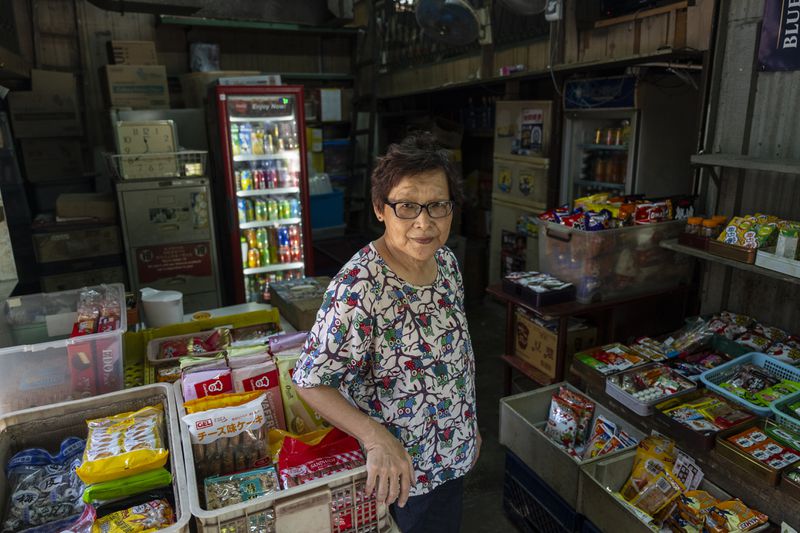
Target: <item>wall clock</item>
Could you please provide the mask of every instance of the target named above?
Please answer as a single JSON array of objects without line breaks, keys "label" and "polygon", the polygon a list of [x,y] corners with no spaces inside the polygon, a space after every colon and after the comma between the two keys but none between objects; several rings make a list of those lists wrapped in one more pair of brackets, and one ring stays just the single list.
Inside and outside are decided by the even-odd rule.
[{"label": "wall clock", "polygon": [[178,145],[176,131],[172,120],[154,120],[152,121],[120,121],[116,123],[116,134],[118,158],[118,170],[122,179],[136,179],[170,177],[180,176],[177,152]]}]

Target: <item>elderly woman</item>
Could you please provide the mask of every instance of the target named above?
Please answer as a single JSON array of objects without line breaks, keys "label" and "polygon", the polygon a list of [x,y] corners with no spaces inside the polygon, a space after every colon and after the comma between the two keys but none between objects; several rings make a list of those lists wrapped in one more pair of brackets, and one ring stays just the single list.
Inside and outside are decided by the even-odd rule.
[{"label": "elderly woman", "polygon": [[430,133],[410,136],[396,145],[392,144],[372,174],[372,202],[377,219],[385,225],[384,234],[355,254],[330,284],[293,376],[300,396],[326,420],[359,440],[367,453],[367,493],[377,490],[377,501],[387,504],[402,532],[460,530],[464,476],[477,460],[481,442],[476,420],[474,358],[464,308],[463,280],[454,254],[446,246],[455,204],[460,194],[460,180],[446,150],[440,149]]}]

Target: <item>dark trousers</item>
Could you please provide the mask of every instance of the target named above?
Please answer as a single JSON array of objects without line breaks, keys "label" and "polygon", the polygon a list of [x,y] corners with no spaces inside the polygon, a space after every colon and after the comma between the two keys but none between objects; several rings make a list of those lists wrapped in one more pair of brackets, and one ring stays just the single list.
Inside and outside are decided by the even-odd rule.
[{"label": "dark trousers", "polygon": [[390,510],[392,516],[402,533],[456,533],[460,532],[463,503],[463,476],[442,484],[429,493],[410,497],[404,507],[399,507],[395,504],[391,505]]}]

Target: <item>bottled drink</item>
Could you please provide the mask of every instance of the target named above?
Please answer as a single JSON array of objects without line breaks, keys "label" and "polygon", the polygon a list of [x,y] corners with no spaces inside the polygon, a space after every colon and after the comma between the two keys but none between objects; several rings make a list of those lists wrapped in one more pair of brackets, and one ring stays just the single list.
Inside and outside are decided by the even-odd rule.
[{"label": "bottled drink", "polygon": [[241,180],[240,171],[236,170],[235,172],[234,170],[234,179],[237,192],[241,190]]},{"label": "bottled drink", "polygon": [[251,248],[248,252],[248,268],[256,268],[260,266],[260,254],[257,248]]},{"label": "bottled drink", "polygon": [[288,229],[285,227],[279,227],[278,230],[278,258],[280,263],[287,263],[291,261],[291,249],[290,245]]},{"label": "bottled drink", "polygon": [[240,223],[248,221],[247,214],[247,200],[241,198],[237,200],[238,215],[238,219]]},{"label": "bottled drink", "polygon": [[247,240],[247,243],[250,249],[254,249],[258,248],[258,242],[255,230],[250,229],[245,231],[244,235]]},{"label": "bottled drink", "polygon": [[243,155],[249,155],[252,153],[251,148],[251,142],[252,126],[248,123],[242,123],[239,128],[240,152]]},{"label": "bottled drink", "polygon": [[278,202],[273,198],[268,200],[267,204],[268,220],[274,221],[279,219],[279,211]]},{"label": "bottled drink", "polygon": [[287,219],[291,217],[291,206],[288,199],[282,199],[279,203],[279,219]]},{"label": "bottled drink", "polygon": [[233,123],[235,124],[231,124],[230,130],[231,142],[231,148],[233,156],[237,156],[241,154],[239,134],[239,129],[238,124]]},{"label": "bottled drink", "polygon": [[278,178],[277,176],[278,187],[288,187],[292,186],[290,177],[285,161],[279,159],[278,164]]},{"label": "bottled drink", "polygon": [[299,229],[297,225],[293,225],[288,228],[289,235],[290,247],[291,259],[293,262],[302,261],[302,251],[300,235]]},{"label": "bottled drink", "polygon": [[241,251],[242,255],[242,264],[247,266],[248,262],[248,255],[249,247],[246,239],[243,234],[240,238]]},{"label": "bottled drink", "polygon": [[274,161],[268,162],[266,181],[267,188],[278,188],[278,173]]},{"label": "bottled drink", "polygon": [[248,191],[253,189],[252,172],[249,170],[241,170],[240,173],[240,187],[242,191]]},{"label": "bottled drink", "polygon": [[252,201],[247,199],[246,204],[246,211],[247,221],[251,221],[255,220],[255,214],[254,205]]},{"label": "bottled drink", "polygon": [[253,172],[253,183],[254,189],[260,190],[265,188],[265,178],[264,173],[262,169],[255,169],[251,172]]},{"label": "bottled drink", "polygon": [[258,155],[264,155],[264,143],[265,133],[263,127],[258,125],[253,128],[251,141],[252,145],[253,154]]},{"label": "bottled drink", "polygon": [[298,218],[301,216],[301,212],[300,201],[296,198],[292,198],[290,201],[290,216],[293,218]]},{"label": "bottled drink", "polygon": [[263,249],[268,247],[268,243],[267,230],[264,228],[259,228],[256,232],[256,240],[258,249]]},{"label": "bottled drink", "polygon": [[269,228],[269,241],[270,261],[274,264],[279,262],[278,251],[278,243],[277,232],[276,228]]},{"label": "bottled drink", "polygon": [[274,141],[272,133],[268,133],[265,137],[265,143],[264,145],[265,153],[270,154],[274,153]]},{"label": "bottled drink", "polygon": [[267,203],[264,199],[260,199],[255,200],[255,221],[267,221],[268,219],[267,207]]}]

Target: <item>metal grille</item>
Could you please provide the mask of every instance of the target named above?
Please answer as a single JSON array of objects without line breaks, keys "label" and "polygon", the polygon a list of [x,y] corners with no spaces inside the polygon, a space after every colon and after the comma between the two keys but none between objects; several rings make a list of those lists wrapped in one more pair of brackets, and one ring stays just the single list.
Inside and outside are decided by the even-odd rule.
[{"label": "metal grille", "polygon": [[508,9],[502,2],[495,0],[492,11],[492,32],[495,45],[501,46],[515,44],[522,42],[549,38],[550,26],[542,13],[536,15],[522,16]]},{"label": "metal grille", "polygon": [[565,533],[569,530],[553,517],[543,505],[515,478],[506,471],[504,482],[503,506],[514,521],[523,531],[543,533]]}]

